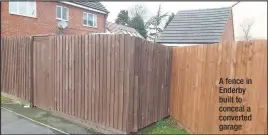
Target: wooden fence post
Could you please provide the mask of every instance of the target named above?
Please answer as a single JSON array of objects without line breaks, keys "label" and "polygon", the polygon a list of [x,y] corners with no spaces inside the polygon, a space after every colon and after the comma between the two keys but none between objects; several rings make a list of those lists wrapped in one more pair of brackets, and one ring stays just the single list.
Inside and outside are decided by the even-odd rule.
[{"label": "wooden fence post", "polygon": [[33,46],[34,48],[34,36],[31,36],[30,49],[30,89],[31,87],[30,92],[30,107],[34,107],[34,75],[33,75],[34,73],[33,68],[34,64],[33,61],[34,63],[33,58],[33,52],[34,54],[33,50],[34,52]]}]

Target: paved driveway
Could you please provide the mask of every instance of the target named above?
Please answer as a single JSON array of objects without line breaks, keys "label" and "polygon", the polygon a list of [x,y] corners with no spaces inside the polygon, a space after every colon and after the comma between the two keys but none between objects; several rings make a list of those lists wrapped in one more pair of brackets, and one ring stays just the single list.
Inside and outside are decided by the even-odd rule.
[{"label": "paved driveway", "polygon": [[42,125],[31,121],[15,114],[6,110],[1,108],[1,133],[4,134],[63,134],[50,128],[46,127]]}]

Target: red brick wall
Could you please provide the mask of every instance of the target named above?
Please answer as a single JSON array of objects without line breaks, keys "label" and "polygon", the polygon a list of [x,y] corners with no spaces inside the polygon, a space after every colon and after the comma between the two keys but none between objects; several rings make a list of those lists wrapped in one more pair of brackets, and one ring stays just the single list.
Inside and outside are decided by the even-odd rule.
[{"label": "red brick wall", "polygon": [[234,37],[233,23],[233,19],[232,10],[227,21],[226,26],[225,24],[225,29],[222,35],[221,40],[224,41],[234,41],[235,40]]},{"label": "red brick wall", "polygon": [[[1,2],[1,31],[2,29],[1,34],[2,37],[11,36],[26,36],[44,34],[55,34],[59,30],[56,26],[56,5],[61,5],[66,7],[69,8],[69,15],[68,28],[63,32],[66,34],[86,34],[90,32],[104,32],[105,15],[103,14],[90,11],[87,11],[87,10],[62,3],[58,2],[36,2],[36,10],[37,8],[36,18],[21,16],[17,15],[13,15],[9,13],[9,3],[7,2]],[[95,28],[83,26],[82,13],[85,11],[96,14],[97,16],[97,28]]]}]

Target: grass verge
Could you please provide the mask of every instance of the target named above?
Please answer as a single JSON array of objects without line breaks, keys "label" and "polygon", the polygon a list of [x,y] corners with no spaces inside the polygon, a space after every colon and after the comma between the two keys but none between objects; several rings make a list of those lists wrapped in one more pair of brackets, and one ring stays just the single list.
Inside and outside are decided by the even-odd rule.
[{"label": "grass verge", "polygon": [[175,120],[169,117],[170,118],[168,118],[161,120],[157,121],[156,124],[153,125],[142,130],[141,129],[141,134],[187,134],[187,132],[183,129],[179,128],[178,125],[177,125]]},{"label": "grass verge", "polygon": [[15,103],[13,100],[6,97],[2,95],[1,96],[1,104],[11,104]]}]

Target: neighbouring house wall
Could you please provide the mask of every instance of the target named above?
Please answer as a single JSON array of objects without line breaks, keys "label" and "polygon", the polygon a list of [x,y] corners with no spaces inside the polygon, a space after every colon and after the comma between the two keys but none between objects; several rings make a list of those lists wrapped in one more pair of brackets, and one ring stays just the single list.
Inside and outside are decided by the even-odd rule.
[{"label": "neighbouring house wall", "polygon": [[231,10],[229,17],[225,26],[224,32],[222,34],[221,41],[233,41],[235,40],[234,37],[233,21],[233,15]]},{"label": "neighbouring house wall", "polygon": [[[59,30],[56,26],[56,5],[64,6],[68,8],[69,8],[69,15],[68,28],[63,32],[66,34],[86,34],[90,32],[104,32],[105,15],[103,14],[76,7],[62,3],[58,2],[36,2],[36,8],[37,12],[36,14],[36,18],[10,14],[9,11],[9,2],[2,2],[1,7],[1,31],[2,29],[1,35],[2,37],[13,36],[26,36],[44,34],[54,34]],[[93,13],[97,15],[97,28],[83,26],[83,24],[82,15],[84,11],[91,13]]]}]

